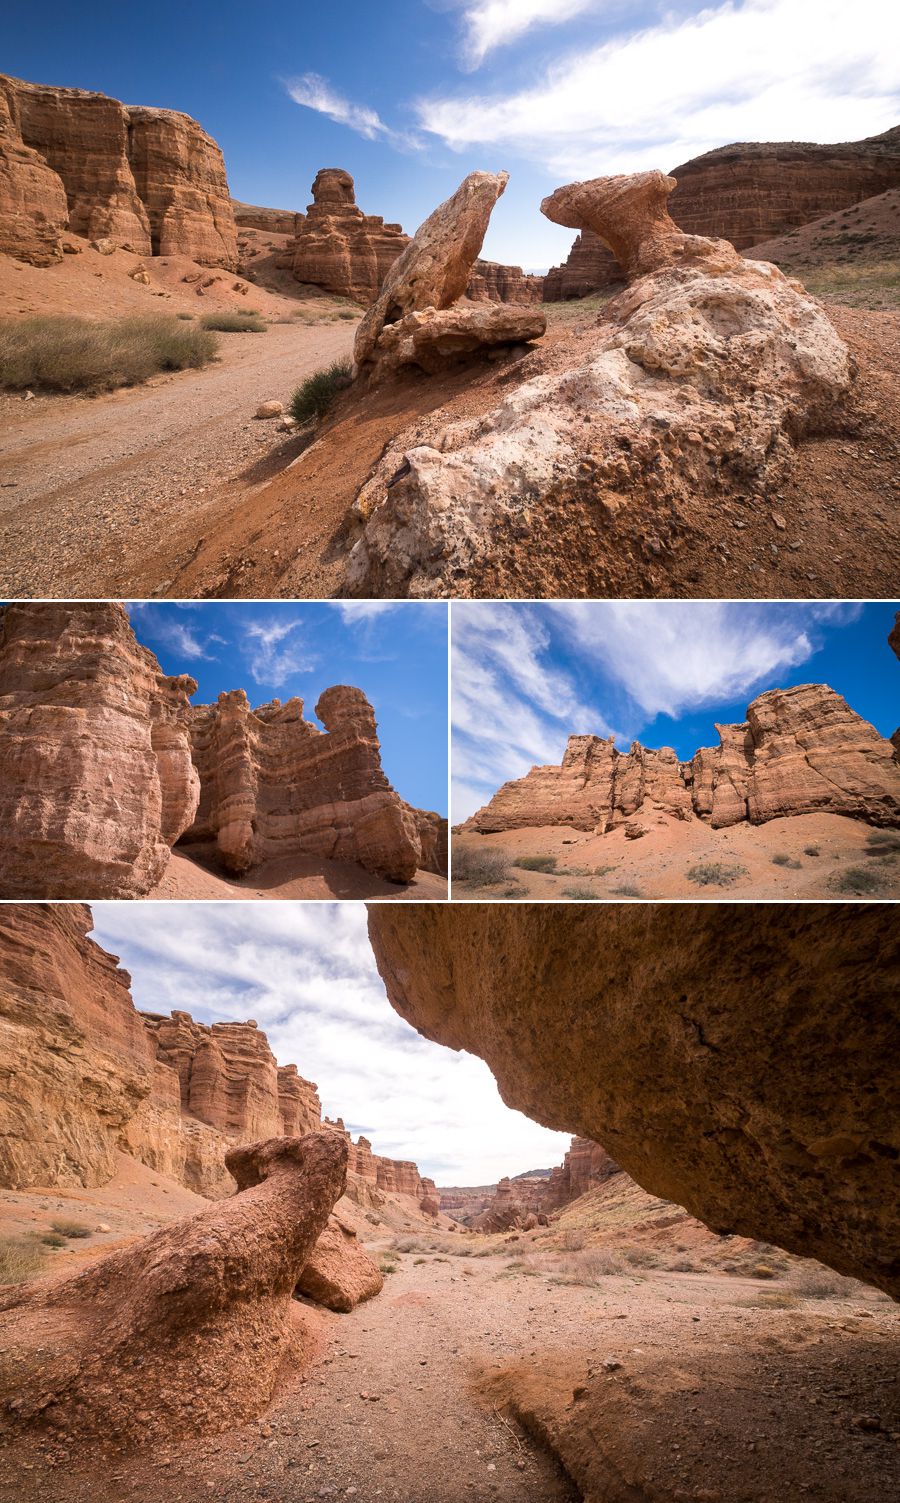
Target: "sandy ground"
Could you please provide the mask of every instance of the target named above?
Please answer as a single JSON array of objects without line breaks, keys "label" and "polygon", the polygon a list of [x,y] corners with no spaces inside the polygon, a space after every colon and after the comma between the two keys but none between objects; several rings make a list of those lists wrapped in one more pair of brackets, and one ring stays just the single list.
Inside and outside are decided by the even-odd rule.
[{"label": "sandy ground", "polygon": [[147,895],[148,899],[183,900],[264,899],[335,900],[387,900],[442,901],[448,898],[447,879],[427,871],[419,871],[412,882],[402,885],[389,882],[370,873],[356,863],[297,856],[280,858],[262,863],[245,876],[231,878],[215,867],[213,857],[193,846],[183,850],[174,849],[163,879]]},{"label": "sandy ground", "polygon": [[[453,899],[583,899],[606,900],[629,897],[702,900],[836,900],[900,898],[900,860],[896,854],[876,856],[878,834],[866,823],[832,814],[809,814],[775,819],[761,826],[739,825],[716,831],[701,820],[682,821],[654,810],[634,816],[634,822],[647,832],[639,839],[627,839],[623,826],[600,836],[560,826],[509,831],[488,835],[460,832],[453,835],[452,850],[478,851],[490,847],[510,853],[508,872],[491,885],[475,887],[454,878]],[[687,877],[689,868],[708,864],[744,868],[731,882],[704,885]],[[517,859],[532,856],[555,856],[558,869],[552,873],[528,871],[513,864]],[[848,868],[869,872],[880,885],[879,892],[854,891]],[[785,856],[800,867],[774,863],[774,856]],[[843,876],[850,888],[835,889],[831,884]]]}]

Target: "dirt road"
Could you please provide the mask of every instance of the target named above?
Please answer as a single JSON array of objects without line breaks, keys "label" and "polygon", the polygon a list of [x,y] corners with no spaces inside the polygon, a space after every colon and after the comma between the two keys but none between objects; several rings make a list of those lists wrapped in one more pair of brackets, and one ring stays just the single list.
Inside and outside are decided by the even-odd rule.
[{"label": "dirt road", "polygon": [[143,562],[167,534],[182,528],[188,512],[197,538],[202,539],[205,511],[231,489],[238,499],[279,472],[301,448],[301,440],[277,431],[277,424],[253,419],[258,404],[271,398],[287,402],[301,378],[351,351],[354,324],[274,324],[263,334],[220,334],[220,361],[203,370],[164,375],[144,385],[95,398],[39,396],[30,401],[6,395],[0,399],[0,592],[12,598],[70,595],[74,598],[121,597],[137,590]]}]

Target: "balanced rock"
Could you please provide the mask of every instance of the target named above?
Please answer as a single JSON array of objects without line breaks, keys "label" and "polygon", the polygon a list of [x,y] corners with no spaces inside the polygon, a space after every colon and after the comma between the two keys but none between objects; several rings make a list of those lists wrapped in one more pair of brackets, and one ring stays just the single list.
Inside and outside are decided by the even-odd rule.
[{"label": "balanced rock", "polygon": [[170,848],[193,821],[199,798],[199,779],[192,763],[188,729],[189,697],[198,687],[189,676],[167,677],[151,653],[136,643],[125,608],[117,603],[9,605],[0,609],[0,834],[3,850],[0,897],[113,898],[141,896],[159,879],[168,861]]},{"label": "balanced rock", "polygon": [[33,1431],[119,1439],[175,1436],[230,1428],[258,1415],[271,1400],[285,1363],[302,1364],[310,1340],[299,1323],[292,1294],[346,1182],[347,1147],[339,1135],[322,1130],[299,1138],[281,1137],[231,1151],[227,1159],[239,1193],[101,1260],[80,1274],[57,1282],[28,1284],[0,1296],[0,1435]]},{"label": "balanced rock", "polygon": [[360,1244],[354,1230],[337,1215],[331,1215],[326,1227],[317,1240],[298,1280],[295,1291],[334,1311],[346,1313],[379,1293],[383,1287],[384,1279],[379,1269]]},{"label": "balanced rock", "polygon": [[373,303],[389,270],[410,240],[398,224],[386,224],[381,216],[367,216],[356,204],[353,178],[342,169],[326,168],[318,173],[312,188],[313,200],[305,215],[296,215],[293,243],[285,259],[297,280],[367,304]]},{"label": "balanced rock", "polygon": [[[492,411],[448,423],[436,417],[392,441],[353,507],[362,528],[345,564],[345,588],[355,595],[387,596],[477,593],[505,541],[534,531],[535,511],[549,501],[557,512],[571,499],[587,500],[613,515],[648,492],[671,510],[695,511],[698,495],[715,498],[724,486],[758,492],[786,468],[793,446],[803,434],[828,431],[839,422],[853,378],[848,350],[819,305],[769,263],[745,261],[727,242],[686,235],[669,219],[664,202],[674,181],[657,172],[599,180],[558,190],[543,205],[553,218],[603,227],[632,281],[606,308],[595,330],[577,332],[532,359],[532,368]],[[364,337],[356,356],[363,362],[370,344]]]},{"label": "balanced rock", "polygon": [[61,233],[66,229],[112,249],[119,247],[144,255],[183,255],[203,264],[235,268],[237,263],[236,231],[222,155],[217,145],[191,117],[172,111],[126,106],[99,93],[29,83],[2,75],[0,79],[0,250],[43,265],[62,256]]},{"label": "balanced rock", "polygon": [[368,923],[376,959],[394,1008],[428,1038],[487,1060],[506,1104],[555,1129],[573,1131],[602,1144],[642,1188],[685,1207],[715,1231],[766,1240],[898,1294],[900,1286],[897,1246],[899,1145],[896,1089],[887,1085],[884,1065],[900,1050],[900,1023],[896,1003],[900,946],[890,905],[468,905],[372,906]]},{"label": "balanced rock", "polygon": [[305,853],[329,859],[359,862],[366,870],[396,882],[410,882],[421,862],[422,849],[415,812],[395,793],[381,767],[374,710],[360,689],[337,685],[321,694],[315,711],[325,728],[323,732],[303,717],[303,701],[296,697],[251,709],[243,689],[220,693],[217,704],[192,709],[191,732],[193,754],[200,775],[201,793],[197,818],[184,838],[188,841],[214,841],[223,864],[228,871],[242,873],[265,859],[292,853]]},{"label": "balanced rock", "polygon": [[542,333],[546,325],[542,313],[494,304],[478,304],[475,309],[454,306],[465,293],[484,239],[493,207],[506,187],[509,174],[470,173],[456,192],[427,219],[388,272],[378,297],[357,328],[354,352],[357,371],[376,378],[407,363],[431,370],[450,356],[479,348],[519,342]]},{"label": "balanced rock", "polygon": [[624,824],[626,837],[637,838],[646,831],[631,816],[652,809],[682,820],[697,816],[719,829],[745,820],[754,825],[788,815],[824,812],[860,818],[878,826],[900,826],[900,773],[891,744],[826,685],[803,685],[767,691],[750,703],[745,723],[718,726],[719,747],[699,749],[689,761],[680,762],[672,748],[648,749],[635,742],[627,754],[617,751],[613,738],[571,735],[561,765],[535,767],[524,777],[504,784],[488,805],[471,816],[464,827],[484,834],[524,827],[567,826],[600,834]]}]

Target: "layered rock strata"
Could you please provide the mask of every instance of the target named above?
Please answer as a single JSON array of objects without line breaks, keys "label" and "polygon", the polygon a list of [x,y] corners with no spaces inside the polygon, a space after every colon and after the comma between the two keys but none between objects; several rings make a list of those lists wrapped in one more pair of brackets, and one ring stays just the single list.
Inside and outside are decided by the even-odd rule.
[{"label": "layered rock strata", "polygon": [[192,764],[188,726],[193,678],[164,676],[154,656],[136,642],[124,607],[117,604],[49,604],[5,606],[0,611],[0,894],[3,898],[132,897],[146,893],[163,875],[172,845],[192,823],[199,801],[199,779]]},{"label": "layered rock strata", "polygon": [[[794,445],[802,435],[838,427],[853,378],[849,353],[819,305],[771,264],[744,260],[727,242],[683,234],[669,217],[664,203],[675,182],[657,172],[570,185],[545,199],[542,210],[555,221],[604,233],[632,282],[606,306],[595,330],[578,332],[530,357],[522,378],[492,411],[454,421],[439,413],[393,440],[351,508],[359,530],[345,566],[345,588],[354,595],[425,596],[477,593],[505,547],[534,534],[536,508],[564,509],[569,502],[588,503],[610,519],[645,495],[677,516],[695,512],[698,500],[740,487],[756,498],[787,466]],[[356,358],[363,363],[377,334],[377,319],[361,332]]]},{"label": "layered rock strata", "polygon": [[413,1202],[424,1215],[437,1216],[440,1208],[439,1197],[433,1180],[421,1176],[415,1161],[400,1161],[375,1154],[369,1139],[361,1135],[355,1143],[346,1129],[342,1118],[332,1121],[326,1120],[326,1124],[344,1135],[348,1141],[349,1157],[349,1195],[364,1204],[366,1188],[388,1194],[405,1196]]},{"label": "layered rock strata", "polygon": [[883,1067],[900,1049],[897,995],[900,943],[890,905],[660,905],[463,905],[459,907],[371,908],[368,929],[393,1007],[428,1038],[486,1059],[506,1103],[546,1125],[603,1142],[618,1164],[645,1189],[686,1208],[715,1231],[767,1240],[897,1294],[900,1290],[897,1227],[900,1104],[895,1080]]},{"label": "layered rock strata", "polygon": [[540,275],[525,273],[521,267],[486,261],[479,258],[475,261],[467,284],[466,297],[473,301],[495,301],[526,305],[544,301],[544,278]]},{"label": "layered rock strata", "polygon": [[319,171],[312,187],[313,200],[305,215],[297,215],[293,228],[294,240],[284,259],[298,281],[365,304],[373,304],[390,269],[410,240],[399,224],[386,224],[381,216],[367,216],[356,204],[353,178],[342,169],[328,168]]},{"label": "layered rock strata", "polygon": [[227,1159],[239,1193],[187,1220],[172,1224],[66,1280],[29,1284],[0,1297],[0,1329],[4,1337],[0,1369],[0,1429],[9,1435],[31,1430],[116,1439],[174,1436],[229,1428],[259,1414],[270,1401],[287,1360],[295,1367],[303,1360],[304,1333],[291,1298],[345,1183],[347,1150],[340,1136],[323,1130],[300,1138],[282,1137],[232,1150]]},{"label": "layered rock strata", "polygon": [[504,784],[492,800],[463,826],[483,834],[517,828],[563,825],[600,834],[622,825],[638,813],[654,810],[678,819],[700,817],[717,829],[745,821],[758,825],[776,817],[821,812],[852,816],[880,826],[900,826],[900,773],[891,744],[826,685],[802,685],[764,692],[749,705],[745,723],[718,726],[719,746],[699,749],[690,761],[680,762],[672,748],[648,749],[635,741],[627,754],[617,751],[612,737],[570,736],[561,766],[535,767],[523,778]]},{"label": "layered rock strata", "polygon": [[600,1145],[583,1138],[574,1137],[561,1165],[550,1170],[502,1178],[496,1186],[439,1188],[440,1210],[480,1231],[497,1232],[518,1228],[527,1230],[548,1222],[550,1214],[561,1209],[620,1171],[619,1167]]},{"label": "layered rock strata", "polygon": [[[900,127],[873,138],[839,145],[816,145],[808,143],[741,143],[719,148],[672,169],[677,185],[670,202],[674,221],[687,232],[726,239],[738,249],[751,247],[900,185]],[[596,231],[587,228],[576,240],[565,263],[550,270],[544,281],[544,300],[550,302],[579,298],[612,285],[622,276],[608,247]]]},{"label": "layered rock strata", "polygon": [[374,381],[412,365],[435,374],[455,357],[516,344],[539,337],[547,325],[543,314],[533,307],[461,302],[480,252],[492,210],[507,184],[508,174],[470,173],[453,196],[432,213],[389,270],[377,298],[358,327],[354,348],[356,373]]},{"label": "layered rock strata", "polygon": [[276,209],[243,203],[232,198],[232,207],[237,228],[250,228],[281,235],[291,235],[295,232],[296,211]]},{"label": "layered rock strata", "polygon": [[28,83],[0,75],[0,251],[43,265],[62,257],[61,236],[63,229],[143,255],[182,255],[202,264],[237,268],[236,230],[222,155],[217,145],[191,117],[172,111],[127,106],[98,93]]},{"label": "layered rock strata", "polygon": [[214,841],[225,869],[239,874],[267,859],[293,853],[357,862],[370,872],[396,882],[410,882],[422,861],[422,845],[417,814],[395,793],[381,768],[374,711],[360,689],[337,685],[321,694],[315,710],[326,730],[322,731],[303,718],[303,700],[273,701],[252,711],[243,689],[221,693],[216,705],[194,707],[191,720],[191,742],[202,790],[196,820],[185,836],[186,841]]}]

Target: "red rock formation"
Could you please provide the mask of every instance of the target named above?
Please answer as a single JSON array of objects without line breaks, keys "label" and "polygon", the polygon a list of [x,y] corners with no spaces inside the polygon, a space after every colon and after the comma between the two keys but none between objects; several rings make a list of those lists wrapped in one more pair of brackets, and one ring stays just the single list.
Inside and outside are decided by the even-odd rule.
[{"label": "red rock formation", "polygon": [[394,1160],[373,1153],[371,1142],[363,1135],[354,1143],[341,1118],[331,1120],[326,1118],[324,1125],[342,1134],[348,1143],[348,1192],[353,1199],[353,1181],[383,1193],[408,1197],[426,1215],[438,1215],[438,1193],[432,1179],[421,1178],[416,1162]]},{"label": "red rock formation", "polygon": [[541,1208],[546,1211],[560,1208],[579,1198],[590,1189],[621,1172],[619,1166],[601,1145],[583,1137],[573,1137],[570,1148],[565,1154],[563,1164],[553,1169],[548,1180]]},{"label": "red rock formation", "polygon": [[202,264],[237,268],[236,231],[222,156],[216,143],[190,117],[171,111],[126,106],[99,93],[32,84],[0,75],[0,249],[42,265],[62,255],[60,236],[64,229],[142,254],[184,255]]},{"label": "red rock formation", "polygon": [[232,199],[232,207],[237,228],[251,228],[270,233],[285,235],[291,235],[295,232],[296,211],[281,210],[248,204]]},{"label": "red rock formation", "polygon": [[355,1231],[336,1214],[330,1217],[325,1231],[320,1235],[298,1280],[296,1292],[340,1313],[346,1313],[379,1293],[383,1287],[384,1279],[378,1267],[359,1244]]},{"label": "red rock formation", "polygon": [[285,259],[297,280],[366,304],[373,304],[388,271],[409,241],[399,224],[386,224],[381,216],[367,216],[356,206],[353,178],[342,169],[328,168],[319,171],[312,187],[313,199],[305,215],[297,214],[293,230],[294,242]]},{"label": "red rock formation", "polygon": [[527,274],[519,267],[477,259],[471,271],[465,295],[469,300],[503,302],[525,305],[544,301],[544,279],[541,275]]},{"label": "red rock formation", "polygon": [[282,705],[278,699],[253,711],[243,690],[221,693],[217,705],[194,707],[191,725],[193,755],[200,776],[201,796],[196,820],[185,840],[215,840],[225,868],[239,873],[268,858],[296,852],[359,863],[368,870],[398,883],[411,880],[423,858],[416,814],[393,790],[381,768],[374,712],[360,689],[339,685],[323,692],[315,712],[327,729],[323,732],[303,718],[303,701],[294,697]]},{"label": "red rock formation", "polygon": [[[716,149],[671,170],[678,183],[669,203],[674,221],[688,233],[725,239],[741,250],[900,185],[900,126],[882,134],[859,142],[830,145],[803,143],[742,143]],[[550,302],[578,298],[613,285],[622,279],[612,252],[594,230],[587,229],[576,240],[566,262],[549,270],[544,282],[544,300]]]},{"label": "red rock formation", "polygon": [[456,1187],[438,1189],[440,1210],[481,1232],[498,1232],[546,1223],[551,1212],[559,1210],[620,1171],[619,1167],[600,1145],[584,1138],[574,1137],[561,1165],[550,1170],[503,1178],[497,1185],[466,1188]]},{"label": "red rock formation", "polygon": [[890,743],[848,707],[843,698],[825,685],[799,685],[786,690],[769,690],[750,703],[744,724],[716,726],[721,740],[717,748],[701,748],[689,762],[680,763],[672,748],[648,749],[635,742],[627,755],[616,750],[613,738],[571,736],[561,766],[534,767],[524,778],[506,783],[488,804],[469,819],[464,828],[487,833],[516,828],[562,825],[602,833],[619,825],[643,809],[652,808],[684,820],[698,815],[718,828],[746,820],[755,825],[780,816],[821,811],[856,817],[881,826],[900,826],[900,776]]},{"label": "red rock formation", "polygon": [[115,898],[143,895],[163,875],[171,846],[194,819],[200,783],[191,762],[188,732],[189,697],[197,688],[193,678],[164,676],[154,656],[136,642],[124,607],[116,603],[9,605],[0,610],[0,828],[4,856],[0,868],[0,897]]},{"label": "red rock formation", "polygon": [[626,905],[396,904],[371,906],[368,926],[379,968],[394,1008],[431,1040],[479,1054],[491,1066],[504,1101],[548,1125],[601,1141],[640,1186],[696,1215],[713,1230],[767,1240],[899,1293],[897,1112],[885,1086],[885,1062],[898,1058],[898,934],[891,905],[739,904]]},{"label": "red rock formation", "polygon": [[114,1439],[174,1436],[230,1428],[260,1413],[272,1399],[285,1362],[303,1357],[293,1292],[346,1182],[346,1146],[336,1134],[320,1131],[301,1138],[280,1138],[230,1151],[227,1161],[240,1193],[108,1257],[68,1280],[25,1285],[0,1298],[0,1328],[6,1355],[0,1373],[0,1431],[8,1436],[32,1429]]}]

